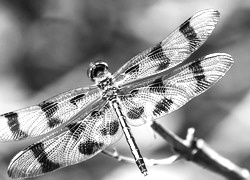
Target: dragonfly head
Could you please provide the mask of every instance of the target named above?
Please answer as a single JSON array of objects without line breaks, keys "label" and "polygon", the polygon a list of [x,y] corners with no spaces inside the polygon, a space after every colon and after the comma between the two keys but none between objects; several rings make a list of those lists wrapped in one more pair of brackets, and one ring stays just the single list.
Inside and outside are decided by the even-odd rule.
[{"label": "dragonfly head", "polygon": [[88,76],[92,81],[96,81],[96,79],[98,79],[104,76],[105,76],[105,74],[109,73],[108,70],[108,64],[105,62],[101,61],[97,61],[94,63],[90,63],[90,66],[88,70]]}]

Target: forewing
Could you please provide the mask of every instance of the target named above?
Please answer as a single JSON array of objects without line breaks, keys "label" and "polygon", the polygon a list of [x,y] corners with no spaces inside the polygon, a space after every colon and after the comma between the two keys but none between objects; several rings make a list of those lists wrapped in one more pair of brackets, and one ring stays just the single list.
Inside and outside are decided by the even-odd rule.
[{"label": "forewing", "polygon": [[95,87],[90,87],[86,88],[82,88],[74,89],[56,96],[44,101],[40,104],[19,110],[7,113],[0,116],[1,125],[0,128],[0,141],[5,141],[18,140],[38,136],[49,132],[68,120],[88,106],[100,98],[100,94],[99,90]]},{"label": "forewing", "polygon": [[87,117],[79,117],[61,130],[30,146],[19,153],[12,160],[8,169],[9,176],[13,178],[19,178],[34,177],[46,173],[71,165],[81,162],[90,158],[100,152],[108,146],[121,138],[122,132],[118,119],[115,113],[108,103],[100,110],[91,112]]},{"label": "forewing", "polygon": [[212,32],[219,19],[219,12],[213,9],[209,9],[198,12],[190,18],[174,31],[167,37],[155,46],[148,49],[139,54],[133,58],[129,61],[117,71],[114,75],[114,79],[118,85],[126,84],[135,80],[150,76],[156,73],[162,72],[175,66],[180,63],[187,58],[205,42],[208,37]]},{"label": "forewing", "polygon": [[158,118],[176,110],[182,106],[194,97],[204,92],[219,80],[229,70],[233,63],[233,59],[230,55],[222,53],[215,53],[196,60],[176,69],[169,74],[156,76],[146,82],[142,82],[142,84],[136,88],[130,91],[129,95],[121,95],[120,98],[123,109],[128,118],[128,121],[133,125],[140,125],[150,120]]}]

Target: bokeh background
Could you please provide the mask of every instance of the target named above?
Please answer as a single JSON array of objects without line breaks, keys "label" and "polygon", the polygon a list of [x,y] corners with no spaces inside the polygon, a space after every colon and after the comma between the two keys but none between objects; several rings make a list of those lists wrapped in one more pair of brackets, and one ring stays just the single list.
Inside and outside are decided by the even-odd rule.
[{"label": "bokeh background", "polygon": [[[0,0],[0,114],[38,103],[43,100],[67,90],[91,84],[86,75],[88,65],[92,60],[103,59],[109,63],[111,72],[113,72],[131,58],[146,48],[160,41],[189,17],[202,9],[213,8],[221,11],[221,20],[211,36],[203,46],[189,58],[197,58],[213,52],[228,52],[234,57],[235,63],[232,69],[211,89],[193,100],[177,111],[157,121],[165,127],[184,138],[188,127],[196,127],[196,136],[204,139],[213,149],[242,167],[250,169],[250,72],[250,0],[212,0],[208,1],[188,0],[115,0],[44,0],[40,1],[28,0]],[[34,179],[41,180],[45,179],[58,180],[106,180],[145,179],[140,173],[135,164],[122,163],[100,154],[90,160]],[[146,179],[197,180],[220,180],[224,178],[192,163],[184,160],[180,160],[171,165],[148,167],[150,176]],[[131,128],[143,155],[152,158],[165,158],[169,155],[168,144],[146,126]],[[0,180],[8,180],[7,171],[8,164],[14,155],[22,149],[38,139],[19,142],[0,143]],[[121,154],[130,155],[129,148],[123,137],[115,146]]]}]

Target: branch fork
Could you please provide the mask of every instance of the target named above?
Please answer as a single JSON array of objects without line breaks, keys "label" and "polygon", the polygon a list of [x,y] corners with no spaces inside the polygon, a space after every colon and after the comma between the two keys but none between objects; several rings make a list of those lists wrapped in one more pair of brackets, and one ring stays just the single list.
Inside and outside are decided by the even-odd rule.
[{"label": "branch fork", "polygon": [[[204,140],[196,138],[194,134],[195,134],[195,128],[189,128],[185,139],[182,139],[172,132],[165,129],[160,125],[154,121],[152,121],[151,128],[155,131],[165,140],[171,145],[173,149],[176,154],[167,158],[161,159],[154,159],[144,158],[145,164],[149,166],[158,165],[167,165],[171,164],[177,160],[183,158],[189,161],[192,161],[197,164],[216,173],[221,175],[230,180],[249,180],[249,171],[236,165],[227,159],[223,157],[206,144]],[[102,152],[106,155],[112,157],[120,161],[128,162],[130,163],[134,163],[134,159],[129,157],[120,155],[116,149],[112,152],[106,150]]]}]

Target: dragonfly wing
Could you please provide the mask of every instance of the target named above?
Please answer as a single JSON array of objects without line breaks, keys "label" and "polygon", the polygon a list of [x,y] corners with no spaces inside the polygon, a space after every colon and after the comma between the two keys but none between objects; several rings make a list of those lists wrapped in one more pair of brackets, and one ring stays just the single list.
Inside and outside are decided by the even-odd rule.
[{"label": "dragonfly wing", "polygon": [[142,78],[147,77],[160,72],[164,71],[173,67],[185,60],[187,58],[204,43],[209,36],[212,32],[219,19],[219,12],[212,9],[207,9],[209,10],[204,10],[197,13],[191,17],[178,28],[174,31],[167,37],[155,46],[148,49],[139,54],[133,58],[129,61],[117,71],[114,75],[114,80],[120,85],[129,83]]},{"label": "dragonfly wing", "polygon": [[215,53],[204,57],[189,63],[176,69],[169,74],[165,74],[163,73],[160,75],[141,83],[140,87],[130,90],[130,93],[127,95],[121,95],[120,98],[123,109],[128,118],[128,121],[133,125],[139,125],[143,124],[148,121],[158,118],[176,110],[181,107],[190,100],[195,97],[204,92],[219,80],[229,70],[233,63],[233,59],[230,55],[222,53]]},{"label": "dragonfly wing", "polygon": [[122,134],[122,130],[115,112],[107,102],[100,110],[91,112],[91,113],[84,117],[79,117],[60,130],[36,143],[28,147],[16,155],[11,162],[8,171],[9,176],[13,178],[20,178],[33,177],[47,173],[58,169],[84,161],[96,155],[108,146],[121,138]]},{"label": "dragonfly wing", "polygon": [[68,121],[75,115],[94,102],[100,99],[101,95],[99,91],[96,87],[89,87],[87,88],[82,88],[74,89],[56,96],[44,101],[37,105],[15,111],[4,114],[0,116],[1,125],[0,128],[0,141],[6,141],[19,140],[34,137],[45,134],[54,129],[60,125]]}]

